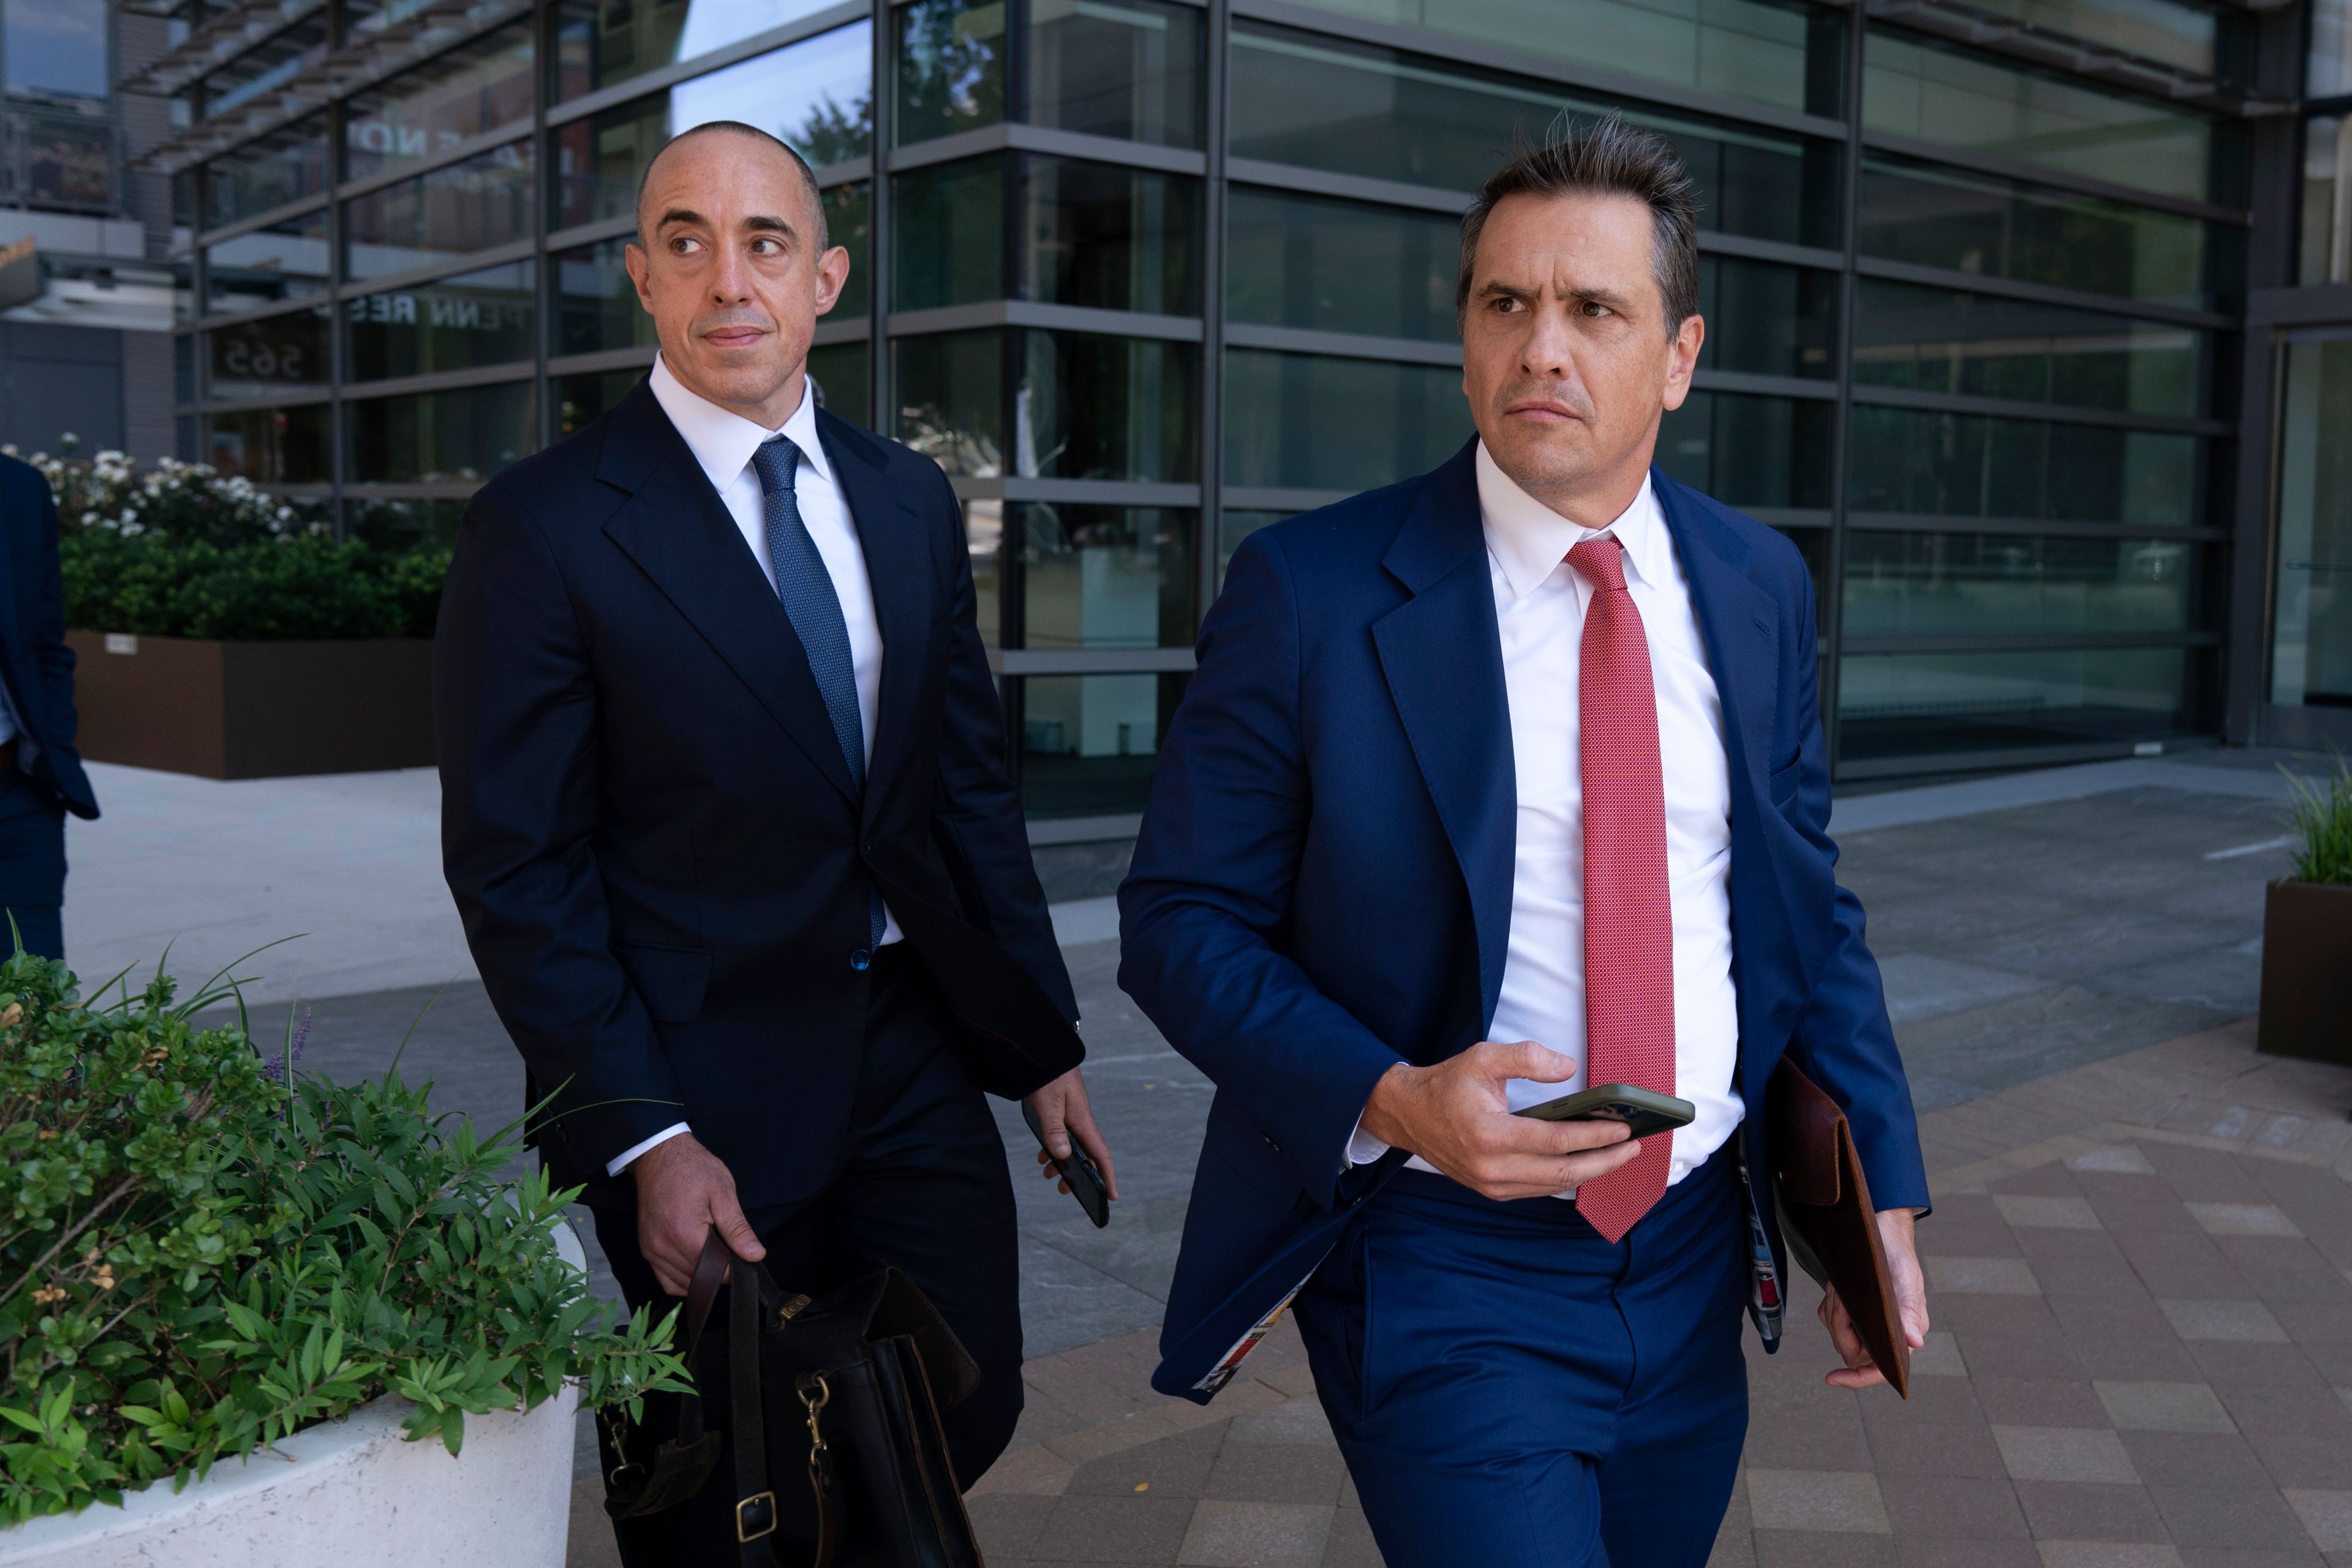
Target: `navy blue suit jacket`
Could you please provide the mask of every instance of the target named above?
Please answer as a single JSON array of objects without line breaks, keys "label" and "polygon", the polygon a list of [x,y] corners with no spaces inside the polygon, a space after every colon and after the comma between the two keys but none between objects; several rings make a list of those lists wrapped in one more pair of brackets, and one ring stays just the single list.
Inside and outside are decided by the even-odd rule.
[{"label": "navy blue suit jacket", "polygon": [[[1245,1331],[1315,1269],[1358,1205],[1404,1157],[1349,1171],[1344,1148],[1376,1080],[1399,1060],[1433,1064],[1483,1038],[1498,1002],[1513,898],[1516,781],[1496,618],[1475,481],[1475,442],[1434,472],[1260,531],[1244,542],[1198,641],[1199,666],[1168,734],[1121,902],[1122,988],[1216,1085],[1153,1385],[1201,1400],[1192,1386]],[[1689,584],[1721,705],[1730,784],[1730,898],[1748,1154],[1766,1170],[1762,1092],[1784,1049],[1848,1111],[1877,1205],[1924,1207],[1927,1198],[1913,1110],[1856,899],[1834,882],[1828,773],[1817,703],[1814,595],[1799,552],[1776,533],[1653,470],[1652,482]]]},{"label": "navy blue suit jacket", "polygon": [[21,731],[39,748],[28,772],[56,794],[68,811],[91,820],[100,813],[75,744],[78,730],[73,673],[77,658],[65,642],[66,627],[58,553],[58,525],[52,492],[38,470],[16,458],[0,454],[0,670]]},{"label": "navy blue suit jacket", "polygon": [[610,412],[564,441],[501,472],[468,505],[440,612],[435,655],[435,725],[444,795],[444,865],[489,997],[527,1062],[533,1095],[556,1095],[535,1136],[558,1184],[588,1185],[590,1202],[629,1207],[635,1184],[604,1176],[610,1159],[681,1119],[730,1167],[747,1208],[787,1203],[824,1188],[841,1156],[866,1024],[870,891],[879,887],[910,928],[919,907],[950,911],[1001,947],[1067,1020],[1077,1015],[1003,762],[1003,722],[975,618],[975,592],[960,507],[937,464],[819,410],[817,428],[862,541],[885,649],[877,731],[863,798],[854,786],[810,666],[773,587],[688,447],[643,380]]}]

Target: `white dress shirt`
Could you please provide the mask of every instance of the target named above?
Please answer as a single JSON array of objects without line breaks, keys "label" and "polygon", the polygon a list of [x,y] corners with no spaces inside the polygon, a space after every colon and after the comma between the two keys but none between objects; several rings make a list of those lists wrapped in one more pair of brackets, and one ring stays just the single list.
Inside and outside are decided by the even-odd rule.
[{"label": "white dress shirt", "polygon": [[[1578,1074],[1565,1084],[1510,1080],[1507,1099],[1515,1110],[1586,1088],[1585,946],[1579,689],[1580,643],[1592,587],[1564,558],[1583,539],[1612,535],[1622,543],[1627,584],[1643,623],[1656,696],[1672,920],[1677,1094],[1696,1108],[1693,1123],[1674,1132],[1667,1183],[1676,1183],[1724,1144],[1745,1113],[1733,1088],[1738,1036],[1727,883],[1730,857],[1728,780],[1718,691],[1708,668],[1685,577],[1649,482],[1614,522],[1594,534],[1532,498],[1496,465],[1482,442],[1475,462],[1497,618],[1516,774],[1516,854],[1507,955],[1489,1039],[1531,1040],[1578,1059]],[[1378,1158],[1387,1146],[1358,1130],[1347,1152],[1356,1164]]]},{"label": "white dress shirt", "polygon": [[[758,447],[778,433],[792,441],[801,454],[794,482],[798,511],[825,565],[847,627],[866,761],[870,766],[877,725],[884,647],[862,542],[817,432],[814,404],[803,379],[802,397],[780,430],[774,432],[689,392],[657,355],[650,378],[653,394],[702,468],[770,584],[774,580],[767,537],[764,492],[751,459]],[[690,1129],[682,1121],[625,1151],[608,1163],[608,1174],[616,1175],[641,1153]],[[884,946],[903,940],[898,924],[885,908]]]}]

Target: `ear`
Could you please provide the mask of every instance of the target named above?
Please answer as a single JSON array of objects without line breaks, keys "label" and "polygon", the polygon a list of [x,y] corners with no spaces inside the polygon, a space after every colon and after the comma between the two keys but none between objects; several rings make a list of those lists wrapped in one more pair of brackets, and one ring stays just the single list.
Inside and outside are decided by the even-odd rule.
[{"label": "ear", "polygon": [[625,247],[624,256],[625,267],[635,289],[641,307],[650,315],[655,312],[649,289],[649,256],[639,244],[632,242]]},{"label": "ear", "polygon": [[828,313],[835,307],[850,276],[851,258],[845,247],[835,246],[823,252],[815,262],[815,314],[821,316]]},{"label": "ear", "polygon": [[1691,389],[1691,381],[1705,337],[1705,323],[1702,315],[1693,314],[1683,321],[1674,337],[1666,345],[1666,374],[1661,398],[1663,409],[1669,412],[1678,409],[1685,400]]}]

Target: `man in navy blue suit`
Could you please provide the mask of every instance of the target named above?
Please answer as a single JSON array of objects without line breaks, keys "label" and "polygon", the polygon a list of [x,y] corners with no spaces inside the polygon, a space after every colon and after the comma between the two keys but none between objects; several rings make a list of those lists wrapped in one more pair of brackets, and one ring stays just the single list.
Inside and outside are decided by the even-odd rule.
[{"label": "man in navy blue suit", "polygon": [[[75,654],[66,646],[57,510],[47,480],[28,464],[0,454],[0,901],[26,952],[52,959],[63,958],[61,911],[66,871],[64,820],[68,814],[94,820],[100,810],[74,743],[79,725],[74,696]],[[0,957],[9,951],[5,929],[0,929]]]},{"label": "man in navy blue suit", "polygon": [[[1725,1512],[1746,1430],[1742,1306],[1773,1304],[1788,1260],[1770,1204],[1754,1205],[1742,1174],[1770,1170],[1760,1108],[1784,1051],[1847,1110],[1875,1201],[1911,1344],[1928,1328],[1911,1225],[1928,1201],[1914,1116],[1856,900],[1834,882],[1811,582],[1788,541],[1650,468],[1663,415],[1684,402],[1702,341],[1690,181],[1669,143],[1612,121],[1529,153],[1494,175],[1465,216],[1458,297],[1475,441],[1436,471],[1256,532],[1238,551],[1166,743],[1122,901],[1123,987],[1216,1084],[1154,1385],[1205,1403],[1292,1299],[1324,1404],[1390,1567],[1703,1564]],[[1622,1124],[1528,1120],[1512,1110],[1608,1082],[1690,1101],[1688,1126],[1632,1141]],[[1833,1294],[1822,1304],[1849,1388],[1883,1382]]]}]

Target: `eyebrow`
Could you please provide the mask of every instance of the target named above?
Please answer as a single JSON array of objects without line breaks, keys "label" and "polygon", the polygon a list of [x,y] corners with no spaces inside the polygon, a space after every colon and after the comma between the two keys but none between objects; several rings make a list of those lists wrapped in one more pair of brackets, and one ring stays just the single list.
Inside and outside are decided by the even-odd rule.
[{"label": "eyebrow", "polygon": [[[1578,302],[1596,302],[1623,314],[1627,312],[1628,301],[1624,297],[1604,289],[1586,288],[1572,290],[1568,298]],[[1502,298],[1521,299],[1535,298],[1550,290],[1547,289],[1525,289],[1494,280],[1490,280],[1477,290],[1476,297],[1483,301]]]}]

